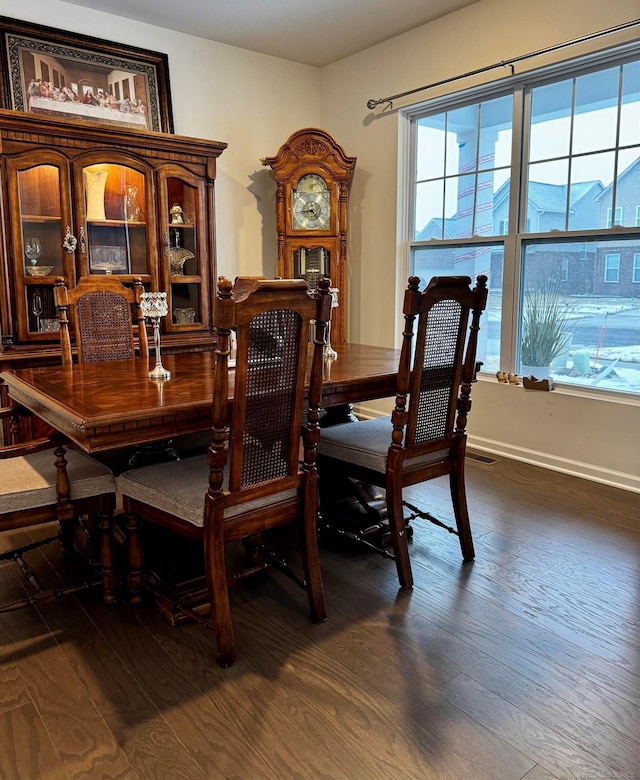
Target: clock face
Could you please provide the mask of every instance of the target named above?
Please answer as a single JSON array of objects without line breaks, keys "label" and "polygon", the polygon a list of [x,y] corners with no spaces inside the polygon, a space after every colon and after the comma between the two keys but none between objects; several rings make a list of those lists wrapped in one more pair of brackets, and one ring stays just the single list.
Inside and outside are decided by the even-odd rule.
[{"label": "clock face", "polygon": [[293,228],[300,230],[321,230],[330,228],[330,194],[325,181],[318,174],[307,174],[300,179],[292,194],[293,218]]}]

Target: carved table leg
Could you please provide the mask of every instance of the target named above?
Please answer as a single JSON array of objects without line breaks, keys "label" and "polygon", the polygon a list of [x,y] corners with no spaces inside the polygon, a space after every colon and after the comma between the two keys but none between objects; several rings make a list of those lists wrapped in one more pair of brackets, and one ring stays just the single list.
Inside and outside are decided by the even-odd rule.
[{"label": "carved table leg", "polygon": [[109,513],[101,513],[99,517],[100,543],[100,557],[103,586],[103,596],[105,604],[113,605],[116,601],[115,593],[118,583],[114,568],[113,521],[113,515],[110,511]]},{"label": "carved table leg", "polygon": [[140,604],[142,600],[143,558],[142,548],[140,536],[140,523],[137,517],[133,515],[127,515],[128,560],[128,567],[127,582],[130,595],[130,599],[133,604]]}]

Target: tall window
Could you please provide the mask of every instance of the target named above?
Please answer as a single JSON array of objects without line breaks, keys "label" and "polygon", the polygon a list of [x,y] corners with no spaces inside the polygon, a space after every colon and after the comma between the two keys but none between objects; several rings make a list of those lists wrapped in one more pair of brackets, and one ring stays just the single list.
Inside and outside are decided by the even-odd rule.
[{"label": "tall window", "polygon": [[633,277],[632,279],[633,283],[640,284],[640,253],[636,253],[634,256],[633,269]]},{"label": "tall window", "polygon": [[610,283],[618,283],[620,279],[620,254],[607,254],[605,257],[605,266],[604,281]]},{"label": "tall window", "polygon": [[487,87],[484,91],[442,98],[411,113],[412,143],[412,205],[409,230],[410,272],[426,283],[435,274],[489,275],[490,296],[480,337],[479,354],[486,370],[521,370],[523,365],[549,370],[556,382],[602,390],[640,393],[640,370],[636,346],[640,341],[640,298],[637,287],[640,240],[638,196],[640,192],[640,47],[633,52],[598,54],[590,63],[558,67]]},{"label": "tall window", "polygon": [[607,209],[607,227],[612,227],[612,225],[622,225],[622,207],[616,207],[614,216],[612,207]]}]

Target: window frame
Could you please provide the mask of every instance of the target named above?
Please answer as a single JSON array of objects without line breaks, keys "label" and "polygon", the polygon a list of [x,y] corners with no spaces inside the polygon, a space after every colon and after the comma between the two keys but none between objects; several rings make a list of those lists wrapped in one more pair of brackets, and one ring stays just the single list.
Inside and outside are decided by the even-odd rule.
[{"label": "window frame", "polygon": [[[558,62],[539,68],[432,99],[400,110],[401,130],[400,148],[403,164],[399,190],[401,214],[402,248],[399,265],[405,271],[397,277],[405,280],[412,271],[412,257],[422,246],[446,248],[462,244],[472,247],[476,245],[502,243],[504,254],[502,274],[502,302],[500,314],[500,365],[516,369],[519,358],[520,341],[519,337],[522,301],[521,284],[525,242],[557,242],[594,241],[598,239],[634,238],[640,240],[640,204],[636,209],[636,226],[622,225],[622,206],[616,206],[613,226],[605,228],[536,232],[540,224],[531,226],[526,212],[527,156],[525,152],[529,147],[529,119],[531,115],[531,91],[537,87],[582,76],[590,73],[640,60],[640,41],[630,43]],[[464,239],[434,239],[424,242],[416,241],[414,201],[416,151],[417,147],[415,129],[420,118],[480,102],[492,100],[513,93],[512,148],[508,224],[513,226],[508,234],[482,237],[474,236]],[[627,395],[636,400],[638,393],[596,387],[587,391],[611,395]],[[580,385],[568,383],[562,389],[571,394],[580,394],[588,390]],[[617,180],[617,173],[614,177],[614,192]]]}]

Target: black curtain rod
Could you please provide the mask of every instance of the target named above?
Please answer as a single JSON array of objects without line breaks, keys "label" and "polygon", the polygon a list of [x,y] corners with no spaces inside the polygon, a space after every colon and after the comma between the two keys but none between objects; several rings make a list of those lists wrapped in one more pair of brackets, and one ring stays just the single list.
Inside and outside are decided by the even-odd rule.
[{"label": "black curtain rod", "polygon": [[394,100],[429,89],[502,67],[510,67],[512,76],[515,72],[514,63],[571,46],[640,25],[640,19],[619,25],[559,44],[545,48],[474,70],[449,78],[385,98],[368,100],[367,106],[370,110],[383,103],[388,103],[391,109]]}]

